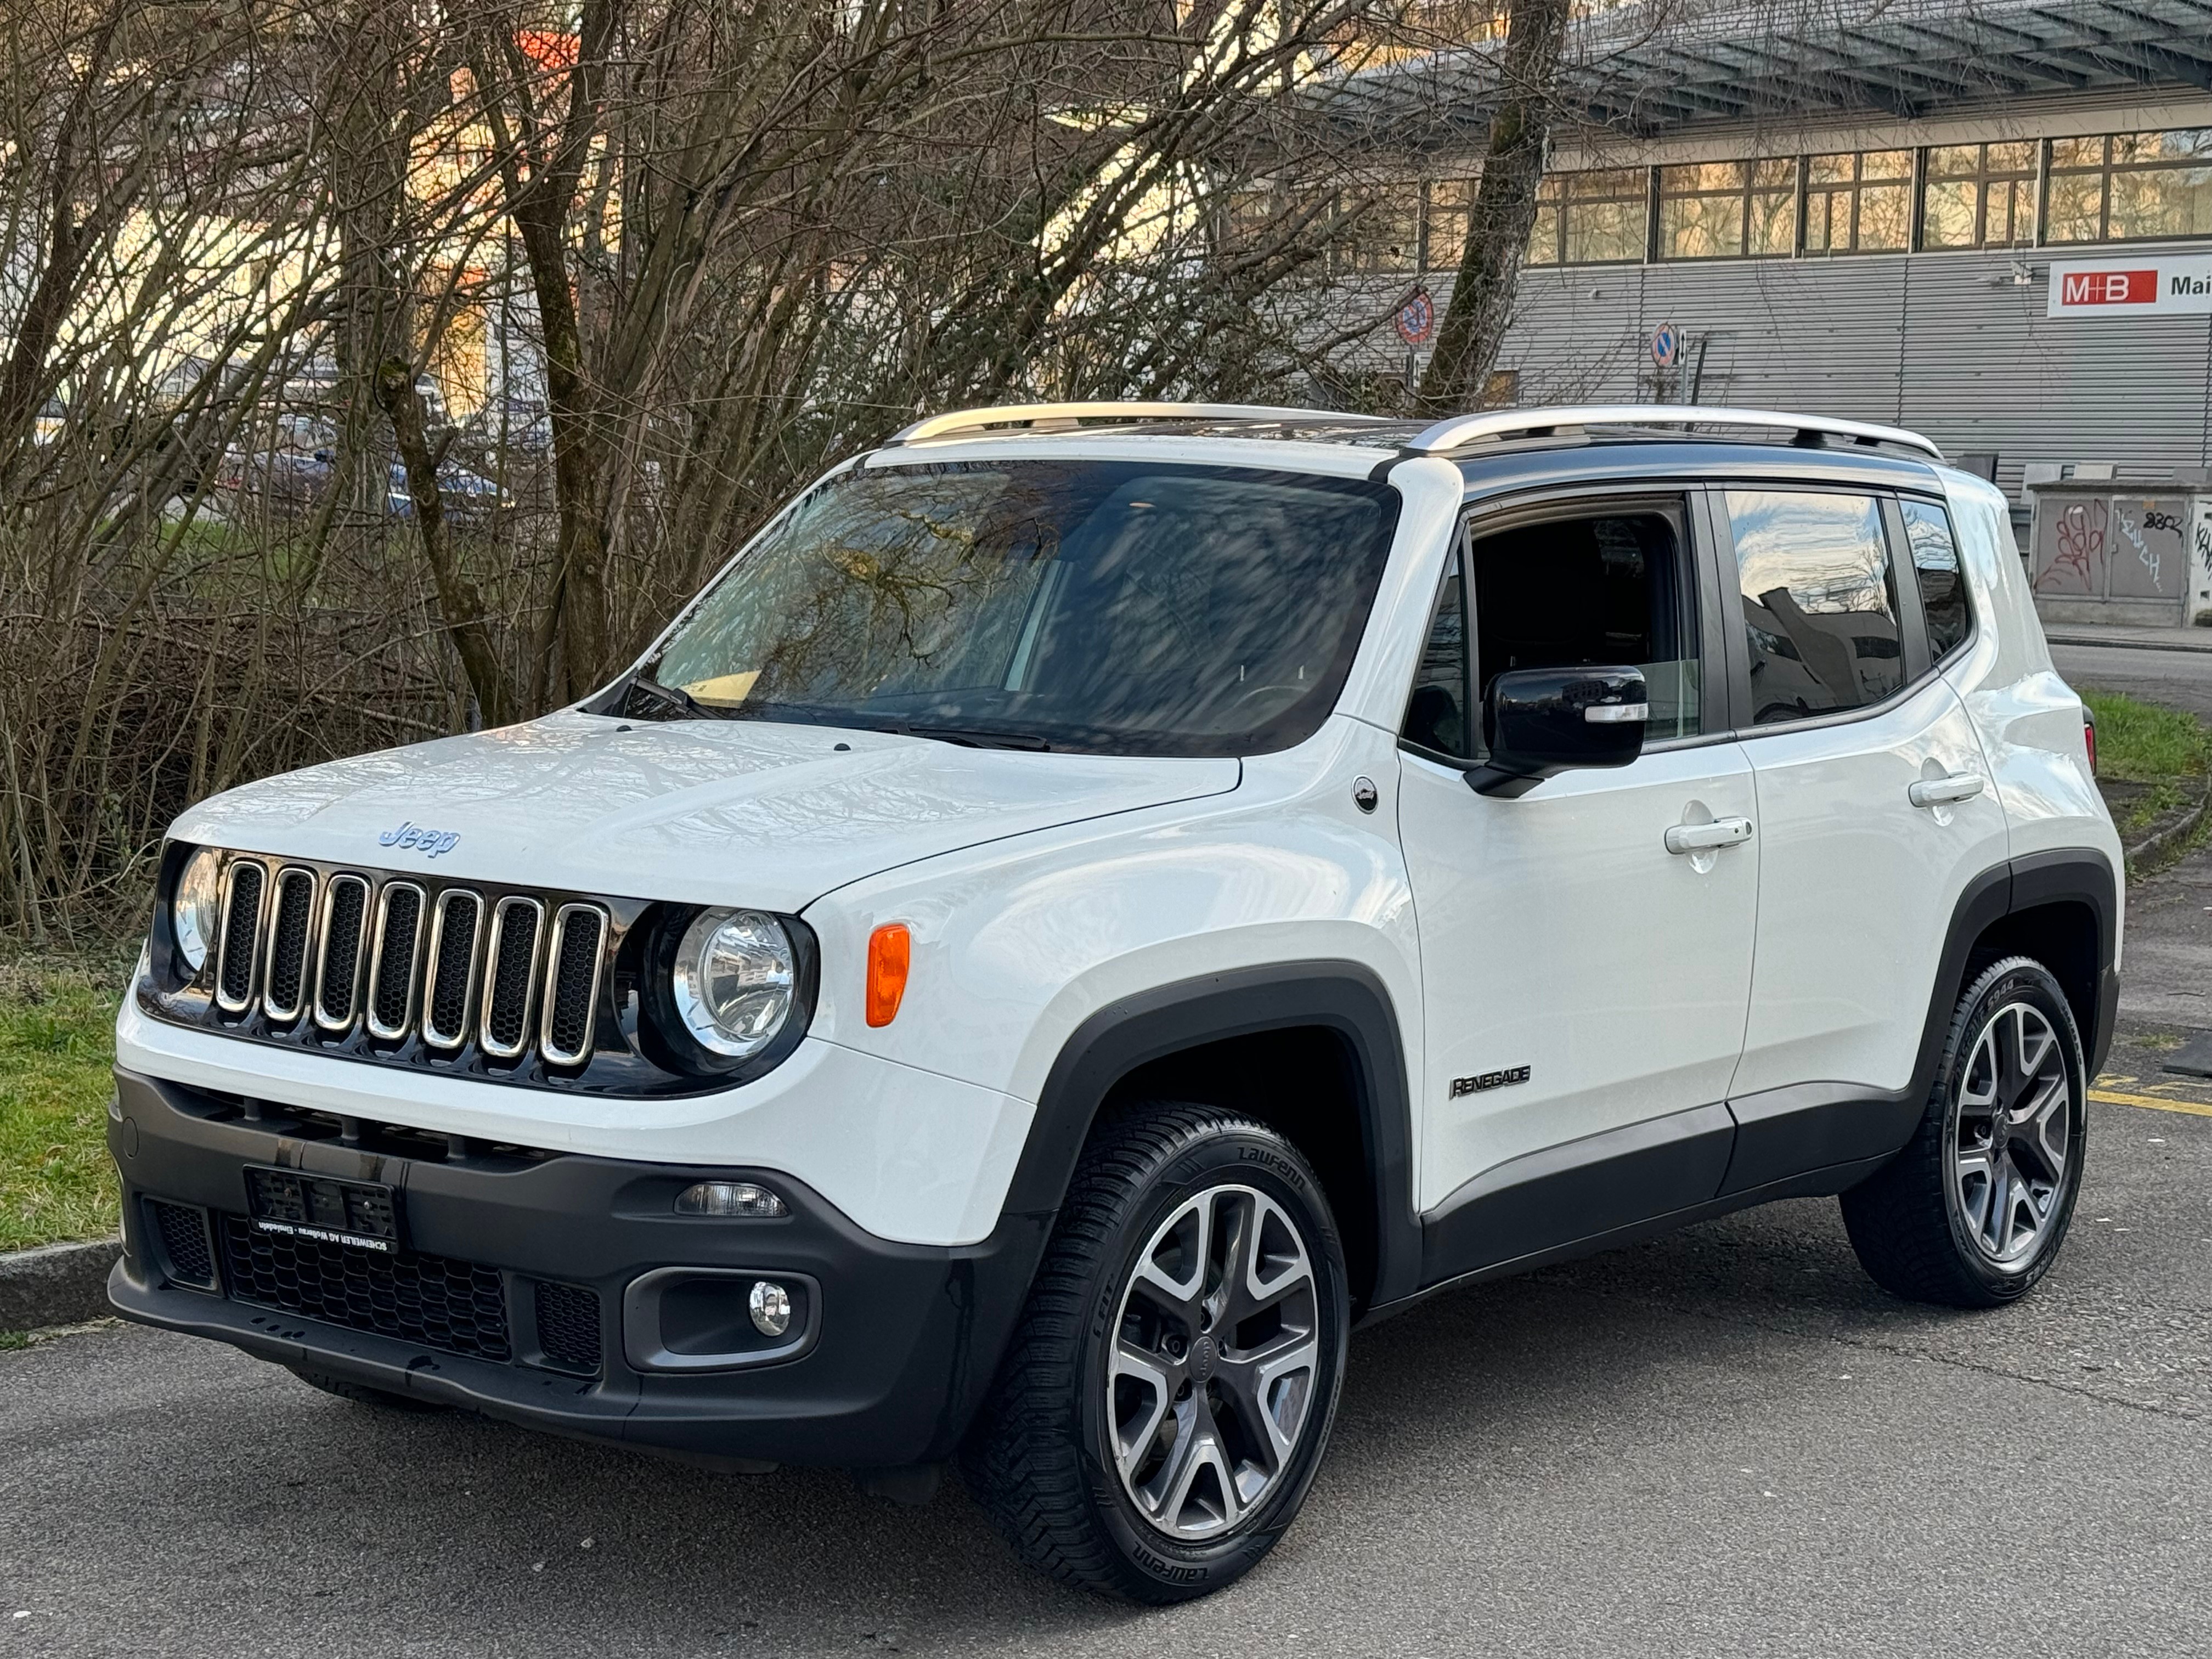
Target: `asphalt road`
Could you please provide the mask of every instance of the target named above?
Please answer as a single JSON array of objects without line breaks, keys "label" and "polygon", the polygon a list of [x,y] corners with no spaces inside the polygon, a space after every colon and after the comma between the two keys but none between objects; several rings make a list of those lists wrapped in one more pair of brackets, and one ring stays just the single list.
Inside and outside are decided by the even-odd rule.
[{"label": "asphalt road", "polygon": [[[2212,1030],[2212,849],[2203,849],[2130,891],[2124,948],[2123,1018],[2137,1024]],[[2053,664],[2075,687],[2116,690],[2212,719],[2212,652],[2053,646]]]},{"label": "asphalt road", "polygon": [[[1302,1519],[1267,1565],[1236,1589],[1188,1608],[1141,1612],[1063,1589],[1018,1567],[957,1487],[919,1511],[865,1498],[827,1472],[724,1478],[459,1416],[399,1417],[330,1399],[234,1351],[133,1328],[102,1328],[0,1355],[0,1655],[492,1656],[921,1653],[1174,1655],[2183,1655],[2212,1647],[2212,1115],[2097,1100],[2075,1235],[2052,1275],[2022,1307],[1968,1316],[1890,1299],[1860,1274],[1832,1202],[1784,1204],[1539,1275],[1443,1297],[1356,1339],[1333,1449]],[[2212,1087],[2179,1087],[2158,1066],[2194,991],[2136,982],[2104,1092],[2212,1105]],[[2133,895],[2142,955],[2202,947],[2212,856],[2203,854]],[[2152,678],[2212,683],[2212,658],[2150,663]],[[2087,651],[2081,683],[2116,684]]]},{"label": "asphalt road", "polygon": [[2123,692],[2147,700],[2187,709],[2212,720],[2212,653],[2126,648],[2112,647],[2052,645],[2051,652],[2054,665],[2070,685]]},{"label": "asphalt road", "polygon": [[2212,1117],[2098,1103],[2080,1221],[2057,1270],[2026,1305],[1991,1315],[1941,1312],[1893,1301],[1861,1276],[1831,1203],[1798,1202],[1709,1224],[1657,1243],[1437,1300],[1356,1339],[1334,1447],[1304,1516],[1262,1570],[1224,1595],[1177,1611],[1140,1612],[1066,1590],[1021,1571],[957,1489],[919,1511],[861,1497],[831,1473],[723,1478],[460,1416],[400,1417],[330,1399],[234,1351],[131,1327],[100,1329],[0,1355],[0,1654],[523,1655],[941,1653],[1143,1655],[2178,1654],[2205,1651],[2212,1626]]}]

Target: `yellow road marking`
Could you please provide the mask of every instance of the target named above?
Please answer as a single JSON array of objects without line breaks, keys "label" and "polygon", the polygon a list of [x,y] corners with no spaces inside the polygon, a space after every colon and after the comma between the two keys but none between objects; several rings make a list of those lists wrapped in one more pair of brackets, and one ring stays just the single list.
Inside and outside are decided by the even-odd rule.
[{"label": "yellow road marking", "polygon": [[2212,1117],[2212,1104],[2148,1095],[2092,1088],[2088,1092],[2088,1098],[2098,1103],[2132,1106],[2188,1115]]}]

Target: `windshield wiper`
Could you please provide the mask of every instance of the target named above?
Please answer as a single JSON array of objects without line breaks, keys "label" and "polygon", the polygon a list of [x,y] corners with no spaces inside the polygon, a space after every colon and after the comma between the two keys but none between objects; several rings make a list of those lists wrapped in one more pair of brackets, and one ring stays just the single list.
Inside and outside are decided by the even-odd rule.
[{"label": "windshield wiper", "polygon": [[688,718],[706,719],[725,718],[719,711],[708,708],[684,690],[662,684],[649,673],[641,671],[631,678],[629,690],[641,690],[665,708],[676,710]]},{"label": "windshield wiper", "polygon": [[1045,738],[1036,733],[1006,729],[903,724],[895,729],[906,734],[938,739],[965,746],[997,748],[1031,751],[1049,751],[1053,746]]}]

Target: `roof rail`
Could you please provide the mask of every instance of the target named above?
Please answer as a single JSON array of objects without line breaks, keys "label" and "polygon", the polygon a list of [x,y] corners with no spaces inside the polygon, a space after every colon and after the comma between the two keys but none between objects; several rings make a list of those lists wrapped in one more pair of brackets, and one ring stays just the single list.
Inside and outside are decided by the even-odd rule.
[{"label": "roof rail", "polygon": [[1938,461],[1944,459],[1940,447],[1924,435],[1900,428],[1850,421],[1787,413],[1717,406],[1642,404],[1613,404],[1513,409],[1448,418],[1431,425],[1408,442],[1407,449],[1425,454],[1452,450],[1483,439],[1499,439],[1565,427],[1599,424],[1660,425],[1728,425],[1794,429],[1800,442],[1814,444],[1826,436],[1844,437],[1862,445],[1892,444],[1912,449]]},{"label": "roof rail", "polygon": [[899,431],[886,441],[890,445],[913,443],[994,426],[1031,426],[1044,421],[1117,420],[1215,420],[1218,419],[1378,421],[1384,418],[1309,409],[1170,402],[1049,402],[976,408],[927,416]]}]

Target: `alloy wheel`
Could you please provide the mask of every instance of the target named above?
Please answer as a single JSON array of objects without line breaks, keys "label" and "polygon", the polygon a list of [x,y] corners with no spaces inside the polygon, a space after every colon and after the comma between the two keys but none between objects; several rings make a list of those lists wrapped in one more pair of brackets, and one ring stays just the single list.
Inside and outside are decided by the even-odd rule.
[{"label": "alloy wheel", "polygon": [[1298,1227],[1281,1205],[1249,1186],[1220,1184],[1185,1200],[1158,1226],[1137,1257],[1123,1290],[1107,1360],[1106,1426],[1109,1445],[1123,1491],[1148,1525],[1180,1542],[1202,1541],[1234,1529],[1275,1489],[1292,1459],[1315,1401],[1319,1357],[1319,1298],[1311,1255]]},{"label": "alloy wheel", "polygon": [[2027,1002],[2002,1006],[1985,1024],[1970,1054],[1954,1121],[1950,1160],[1953,1189],[1967,1235],[1984,1258],[1999,1267],[2014,1268],[2032,1261],[2061,1209],[2072,1150],[2072,1091],[2063,1045],[2049,1018]]}]

